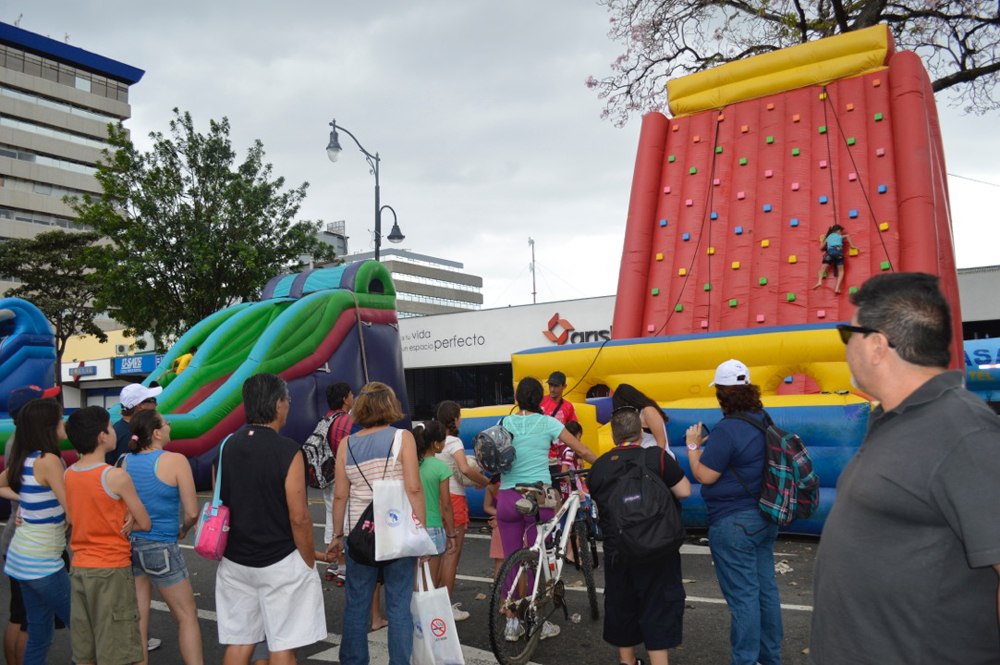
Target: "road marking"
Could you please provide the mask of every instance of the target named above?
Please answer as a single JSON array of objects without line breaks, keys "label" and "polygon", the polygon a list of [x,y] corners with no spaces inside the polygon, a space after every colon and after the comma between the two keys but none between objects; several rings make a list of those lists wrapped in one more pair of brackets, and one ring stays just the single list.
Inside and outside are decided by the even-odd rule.
[{"label": "road marking", "polygon": [[[389,658],[387,640],[387,629],[368,634],[368,639],[371,665],[389,665]],[[310,656],[305,660],[324,662],[338,662],[341,636],[333,633],[328,633],[327,637],[317,644],[328,643],[331,647]],[[487,651],[473,647],[462,645],[463,654],[466,665],[495,665],[497,661],[492,652]],[[215,612],[207,610],[198,610],[198,618],[217,623],[217,616]],[[162,601],[152,600],[151,609],[164,612],[169,612],[168,606]],[[527,665],[539,665],[534,662]]]},{"label": "road marking", "polygon": [[[725,599],[717,598],[708,598],[688,595],[686,599],[687,601],[711,604],[726,604]],[[466,581],[485,583],[492,586],[494,582],[493,578],[488,578],[476,576],[469,576],[458,574],[455,579]],[[791,604],[782,604],[781,608],[786,610],[795,611],[813,611],[812,606]],[[570,591],[583,592],[587,591],[586,586],[566,586],[565,588]],[[597,593],[601,594],[605,591],[601,587],[597,587]]]}]

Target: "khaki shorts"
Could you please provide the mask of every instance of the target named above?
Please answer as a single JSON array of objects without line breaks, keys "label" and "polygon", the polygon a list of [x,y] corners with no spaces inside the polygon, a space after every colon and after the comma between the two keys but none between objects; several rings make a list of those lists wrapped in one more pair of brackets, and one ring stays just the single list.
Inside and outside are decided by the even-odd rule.
[{"label": "khaki shorts", "polygon": [[130,566],[121,568],[74,568],[71,573],[71,623],[70,627],[73,661],[77,663],[97,663],[113,665],[141,662],[143,653],[138,622],[139,617],[134,578]]}]

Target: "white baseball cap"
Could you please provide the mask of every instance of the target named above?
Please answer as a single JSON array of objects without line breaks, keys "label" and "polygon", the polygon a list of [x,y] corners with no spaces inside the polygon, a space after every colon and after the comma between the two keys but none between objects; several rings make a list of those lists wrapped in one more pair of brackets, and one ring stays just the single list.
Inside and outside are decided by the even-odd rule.
[{"label": "white baseball cap", "polygon": [[722,385],[720,386],[751,385],[750,373],[745,364],[740,361],[734,359],[730,359],[719,365],[716,370],[714,380],[709,386]]},{"label": "white baseball cap", "polygon": [[134,383],[128,385],[123,388],[120,394],[120,403],[123,409],[127,409],[134,408],[147,399],[155,397],[161,393],[163,389],[162,387],[148,387],[138,383]]}]

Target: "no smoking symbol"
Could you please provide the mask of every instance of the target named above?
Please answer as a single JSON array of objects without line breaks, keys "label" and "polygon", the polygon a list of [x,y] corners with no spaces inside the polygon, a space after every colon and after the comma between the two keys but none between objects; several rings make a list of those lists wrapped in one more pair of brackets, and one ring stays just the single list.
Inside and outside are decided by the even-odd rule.
[{"label": "no smoking symbol", "polygon": [[446,626],[445,622],[441,619],[433,619],[430,626],[432,632],[434,636],[440,638],[444,636],[446,632]]}]

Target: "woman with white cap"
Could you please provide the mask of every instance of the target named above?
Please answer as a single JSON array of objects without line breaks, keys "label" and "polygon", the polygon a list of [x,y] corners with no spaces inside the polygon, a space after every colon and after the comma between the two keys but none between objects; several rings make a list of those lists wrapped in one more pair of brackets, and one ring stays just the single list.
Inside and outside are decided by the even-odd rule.
[{"label": "woman with white cap", "polygon": [[717,578],[731,613],[730,639],[733,665],[780,665],[783,631],[779,597],[774,575],[774,544],[779,527],[765,519],[758,508],[758,500],[765,464],[765,437],[762,430],[740,418],[744,416],[765,422],[759,387],[751,383],[749,370],[743,362],[731,359],[718,366],[713,384],[724,417],[709,436],[703,436],[702,422],[687,429],[686,438],[690,468],[695,479],[702,484],[701,493],[708,511],[709,541]]}]

